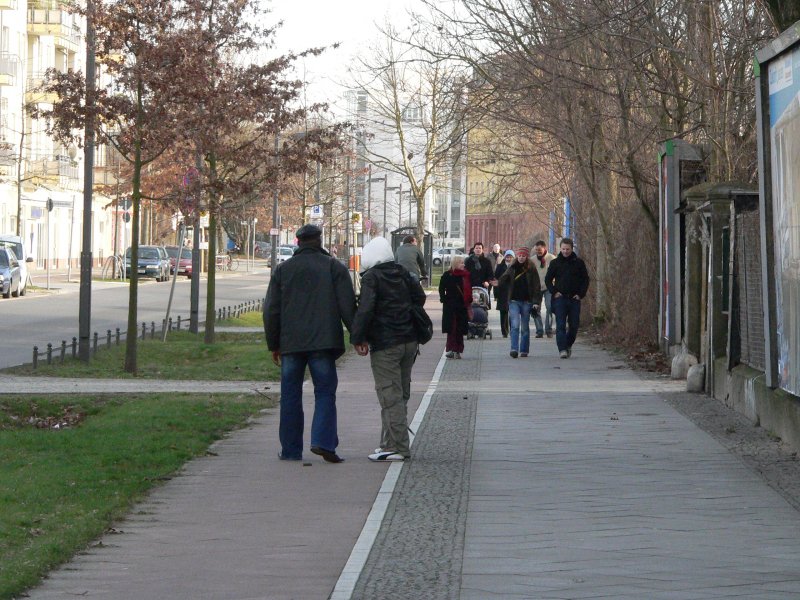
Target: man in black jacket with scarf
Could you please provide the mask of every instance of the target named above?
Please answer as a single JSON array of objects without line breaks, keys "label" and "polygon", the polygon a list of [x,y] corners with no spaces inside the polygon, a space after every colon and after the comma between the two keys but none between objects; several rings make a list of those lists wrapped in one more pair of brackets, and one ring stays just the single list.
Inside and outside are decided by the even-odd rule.
[{"label": "man in black jacket with scarf", "polygon": [[576,339],[580,321],[581,300],[587,293],[590,281],[584,261],[578,257],[574,250],[574,242],[569,238],[562,238],[560,246],[560,254],[552,260],[545,276],[545,284],[552,295],[551,303],[556,319],[556,340],[561,359],[570,358],[572,346]]},{"label": "man in black jacket with scarf", "polygon": [[321,247],[321,228],[311,224],[302,226],[296,233],[300,246],[291,258],[276,267],[270,278],[263,315],[267,343],[274,362],[281,367],[281,388],[279,433],[281,445],[280,460],[302,460],[304,419],[302,403],[302,387],[306,365],[310,370],[314,384],[315,407],[311,430],[311,452],[320,455],[328,462],[337,463],[344,460],[335,453],[338,445],[336,403],[338,381],[335,361],[345,350],[342,322],[350,331],[356,310],[356,299],[348,269]]}]

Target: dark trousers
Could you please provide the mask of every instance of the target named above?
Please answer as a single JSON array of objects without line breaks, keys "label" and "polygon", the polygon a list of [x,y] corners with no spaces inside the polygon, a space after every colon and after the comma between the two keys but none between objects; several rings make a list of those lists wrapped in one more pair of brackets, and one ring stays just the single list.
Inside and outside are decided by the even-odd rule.
[{"label": "dark trousers", "polygon": [[575,342],[580,324],[580,319],[581,301],[577,299],[567,297],[562,295],[557,298],[553,296],[551,303],[555,315],[556,323],[556,342],[559,351],[569,350]]},{"label": "dark trousers", "polygon": [[447,333],[446,350],[461,353],[463,353],[464,349],[464,338],[463,334],[459,332],[459,328],[457,318],[453,316],[453,320],[451,324],[451,331]]},{"label": "dark trousers", "polygon": [[501,333],[505,337],[507,337],[509,333],[509,327],[508,310],[500,310]]}]

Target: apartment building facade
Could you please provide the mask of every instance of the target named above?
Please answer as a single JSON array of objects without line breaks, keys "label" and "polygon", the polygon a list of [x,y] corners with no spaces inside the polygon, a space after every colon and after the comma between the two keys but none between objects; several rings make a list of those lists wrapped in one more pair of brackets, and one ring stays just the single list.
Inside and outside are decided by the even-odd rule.
[{"label": "apartment building facade", "polygon": [[[54,99],[38,89],[48,69],[63,71],[70,69],[83,70],[85,63],[85,24],[80,16],[69,12],[62,3],[51,1],[0,0],[0,233],[21,235],[30,254],[35,260],[34,276],[37,269],[78,266],[82,240],[84,172],[83,150],[74,145],[64,147],[46,134],[46,123],[28,116],[25,107],[30,104],[51,107]],[[113,253],[113,242],[123,222],[112,206],[113,199],[95,192],[92,204],[92,254],[96,265]]]}]

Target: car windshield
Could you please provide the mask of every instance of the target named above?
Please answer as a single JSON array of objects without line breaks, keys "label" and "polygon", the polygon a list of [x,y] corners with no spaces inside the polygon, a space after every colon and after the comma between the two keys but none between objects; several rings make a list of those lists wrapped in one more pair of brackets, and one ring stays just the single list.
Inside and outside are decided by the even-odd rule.
[{"label": "car windshield", "polygon": [[178,248],[176,247],[167,247],[166,250],[170,258],[176,258],[178,254]]},{"label": "car windshield", "polygon": [[191,260],[192,256],[192,253],[190,249],[186,248],[184,248],[181,253],[181,259],[187,259]]},{"label": "car windshield", "polygon": [[280,248],[280,253],[286,255],[292,255],[293,253],[293,249],[289,248]]},{"label": "car windshield", "polygon": [[144,248],[140,250],[140,254],[139,258],[146,259],[159,259],[158,251],[155,249]]},{"label": "car windshield", "polygon": [[0,251],[0,267],[8,267],[9,265],[8,259],[8,255],[4,252]]}]

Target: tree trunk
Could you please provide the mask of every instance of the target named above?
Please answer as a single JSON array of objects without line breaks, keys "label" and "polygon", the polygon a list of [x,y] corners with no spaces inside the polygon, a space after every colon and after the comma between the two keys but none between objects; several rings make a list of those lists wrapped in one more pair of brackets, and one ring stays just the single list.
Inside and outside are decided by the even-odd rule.
[{"label": "tree trunk", "polygon": [[140,228],[141,180],[142,163],[141,156],[141,145],[137,144],[134,161],[132,183],[132,207],[133,205],[131,244],[128,320],[126,338],[126,349],[124,371],[135,375],[137,371],[138,301],[138,257]]}]

